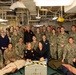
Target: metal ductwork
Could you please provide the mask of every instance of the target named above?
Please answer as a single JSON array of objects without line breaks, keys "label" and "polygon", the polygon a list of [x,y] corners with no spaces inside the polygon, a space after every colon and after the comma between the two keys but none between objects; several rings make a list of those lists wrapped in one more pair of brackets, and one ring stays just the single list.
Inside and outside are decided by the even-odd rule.
[{"label": "metal ductwork", "polygon": [[30,15],[37,15],[36,10],[36,6],[34,1],[32,0],[21,0],[29,11],[30,13]]}]

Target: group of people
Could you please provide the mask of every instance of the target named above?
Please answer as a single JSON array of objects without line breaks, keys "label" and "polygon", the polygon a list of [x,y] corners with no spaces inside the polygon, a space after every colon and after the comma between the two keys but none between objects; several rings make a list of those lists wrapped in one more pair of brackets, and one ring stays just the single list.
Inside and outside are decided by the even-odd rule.
[{"label": "group of people", "polygon": [[[0,71],[1,72],[4,74],[9,72],[11,72],[16,69],[18,69],[17,63],[21,61],[23,61],[19,64],[26,62],[25,61],[29,62],[33,60],[34,60],[44,61],[46,58],[48,62],[50,58],[51,58],[55,60],[59,60],[63,63],[72,65],[74,66],[73,62],[76,62],[76,26],[74,25],[72,25],[71,29],[68,33],[64,31],[66,30],[65,29],[62,25],[62,27],[59,27],[55,28],[57,27],[47,26],[47,27],[44,25],[37,28],[28,26],[27,26],[23,28],[18,26],[14,28],[14,27],[7,28],[5,32],[4,32],[3,28],[0,32],[0,58],[1,58],[0,62],[0,66],[2,69]],[[14,64],[14,66],[13,68],[9,67],[12,63]],[[21,66],[21,67],[26,65],[24,64],[22,65]],[[17,62],[15,65],[14,63],[16,62]],[[3,67],[5,68],[2,68]],[[4,73],[3,72],[4,70]]]}]

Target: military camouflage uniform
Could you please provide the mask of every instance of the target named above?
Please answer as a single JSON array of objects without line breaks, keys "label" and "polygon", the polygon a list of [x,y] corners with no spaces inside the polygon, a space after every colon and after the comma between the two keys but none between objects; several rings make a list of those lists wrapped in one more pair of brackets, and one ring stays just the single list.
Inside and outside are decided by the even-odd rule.
[{"label": "military camouflage uniform", "polygon": [[11,37],[11,41],[13,45],[14,48],[17,42],[18,43],[20,36],[18,34],[17,36],[13,34]]},{"label": "military camouflage uniform", "polygon": [[[58,59],[62,59],[63,51],[64,51],[64,47],[68,42],[68,34],[66,33],[62,34],[60,33],[57,39],[58,47]],[[60,46],[63,45],[63,47]]]},{"label": "military camouflage uniform", "polygon": [[18,35],[24,39],[24,35],[20,30],[18,34]]},{"label": "military camouflage uniform", "polygon": [[38,41],[34,42],[31,42],[32,46],[33,49],[36,50],[38,46]]},{"label": "military camouflage uniform", "polygon": [[0,51],[0,69],[2,67],[3,63],[3,57],[1,49]]},{"label": "military camouflage uniform", "polygon": [[47,30],[46,34],[47,40],[51,41],[50,40],[51,35],[52,36],[51,30],[49,33]]},{"label": "military camouflage uniform", "polygon": [[16,61],[16,54],[14,49],[10,50],[6,49],[4,52],[4,54],[5,64],[9,64],[8,61],[13,62],[15,59]]},{"label": "military camouflage uniform", "polygon": [[57,35],[55,34],[56,35],[51,34],[50,41],[50,53],[52,58],[57,59]]},{"label": "military camouflage uniform", "polygon": [[34,34],[36,35],[37,41],[41,41],[42,38],[41,33],[37,34],[39,33]]},{"label": "military camouflage uniform", "polygon": [[76,44],[73,44],[72,46],[69,44],[68,44],[64,47],[63,58],[64,59],[65,59],[67,63],[71,64],[72,66],[73,64],[73,59],[76,58]]},{"label": "military camouflage uniform", "polygon": [[70,31],[69,34],[69,36],[73,38],[75,41],[76,44],[76,32],[74,32]]},{"label": "military camouflage uniform", "polygon": [[20,59],[22,55],[23,57],[24,55],[25,44],[23,42],[22,45],[19,43],[18,42],[15,46],[15,50],[17,57],[17,59]]},{"label": "military camouflage uniform", "polygon": [[41,36],[45,34],[46,36],[46,30],[44,33],[42,30],[41,35]]}]

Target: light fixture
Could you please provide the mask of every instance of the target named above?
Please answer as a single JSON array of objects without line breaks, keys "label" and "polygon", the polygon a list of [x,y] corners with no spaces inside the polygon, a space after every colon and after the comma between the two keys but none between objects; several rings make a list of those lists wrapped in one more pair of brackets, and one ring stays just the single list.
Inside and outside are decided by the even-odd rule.
[{"label": "light fixture", "polygon": [[57,20],[59,22],[64,22],[63,14],[63,10],[61,5],[61,11],[59,16]]},{"label": "light fixture", "polygon": [[64,18],[63,17],[59,17],[57,21],[60,22],[64,22]]},{"label": "light fixture", "polygon": [[55,14],[53,18],[51,19],[53,20],[57,20],[58,16],[57,18],[57,12],[55,12]]},{"label": "light fixture", "polygon": [[34,1],[36,4],[36,6],[66,6],[70,5],[75,1],[73,0],[34,0]]},{"label": "light fixture", "polygon": [[58,17],[53,17],[52,20],[57,20]]},{"label": "light fixture", "polygon": [[3,25],[7,25],[7,23],[2,23],[4,22],[0,23]]},{"label": "light fixture", "polygon": [[34,27],[39,27],[44,25],[34,25]]},{"label": "light fixture", "polygon": [[36,18],[36,19],[40,19],[42,18],[38,15],[40,15],[39,12],[39,6],[38,8],[38,12]]},{"label": "light fixture", "polygon": [[26,8],[24,4],[20,1],[18,1],[14,3],[10,6],[10,9],[14,10],[16,8]]},{"label": "light fixture", "polygon": [[37,16],[36,15],[36,19],[41,19],[41,17]]},{"label": "light fixture", "polygon": [[9,20],[1,19],[0,18],[0,22],[7,22]]}]

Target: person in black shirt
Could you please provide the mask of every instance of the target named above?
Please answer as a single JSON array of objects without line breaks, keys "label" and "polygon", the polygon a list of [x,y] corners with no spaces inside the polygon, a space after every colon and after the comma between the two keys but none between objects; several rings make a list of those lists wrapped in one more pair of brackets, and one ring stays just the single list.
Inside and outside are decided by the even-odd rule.
[{"label": "person in black shirt", "polygon": [[29,42],[32,42],[32,38],[34,35],[34,33],[30,30],[30,26],[28,26],[27,25],[26,30],[24,33],[24,42],[25,44]]},{"label": "person in black shirt", "polygon": [[46,35],[44,34],[43,33],[41,42],[43,46],[47,52],[47,56],[49,60],[50,57],[50,45],[48,40],[47,39]]},{"label": "person in black shirt", "polygon": [[41,42],[38,43],[38,48],[36,50],[36,59],[42,61],[44,61],[47,57],[47,51],[43,46]]},{"label": "person in black shirt", "polygon": [[0,35],[0,48],[2,52],[3,55],[4,53],[4,52],[7,48],[9,43],[9,39],[7,35],[5,35],[4,30],[1,30]]},{"label": "person in black shirt", "polygon": [[26,49],[24,51],[24,57],[26,61],[30,62],[31,60],[35,60],[35,52],[33,48],[32,50],[32,46],[30,42],[26,44]]}]

